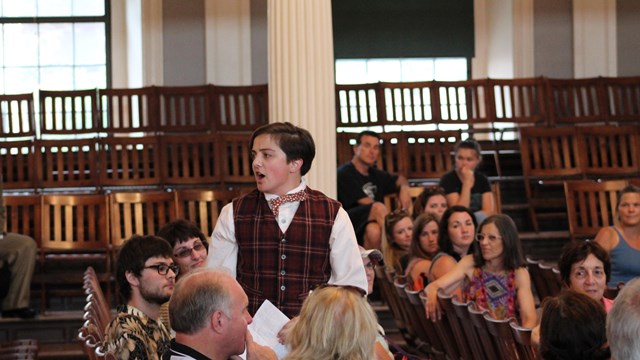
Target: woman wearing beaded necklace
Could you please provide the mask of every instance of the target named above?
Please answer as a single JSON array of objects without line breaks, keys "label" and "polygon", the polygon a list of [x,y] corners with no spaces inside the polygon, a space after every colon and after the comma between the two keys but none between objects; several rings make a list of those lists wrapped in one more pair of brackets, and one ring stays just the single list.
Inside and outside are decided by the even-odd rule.
[{"label": "woman wearing beaded necklace", "polygon": [[425,289],[427,299],[426,310],[427,318],[434,320],[440,319],[441,315],[437,300],[437,293],[439,289],[449,292],[463,284],[465,299],[477,302],[478,306],[488,311],[491,316],[497,319],[513,318],[518,319],[520,324],[525,327],[532,328],[536,323],[535,305],[531,289],[530,278],[524,262],[522,250],[516,227],[511,218],[505,215],[491,215],[481,223],[476,237],[479,245],[472,255],[468,255],[462,258],[454,268],[442,277],[428,285]]}]

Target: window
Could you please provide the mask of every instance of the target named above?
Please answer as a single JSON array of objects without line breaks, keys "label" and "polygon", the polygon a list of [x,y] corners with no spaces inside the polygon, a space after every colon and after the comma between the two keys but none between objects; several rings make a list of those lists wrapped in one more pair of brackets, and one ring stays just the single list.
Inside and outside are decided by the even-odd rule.
[{"label": "window", "polygon": [[0,93],[10,94],[35,92],[39,89],[62,90],[105,88],[109,83],[108,61],[109,57],[109,5],[108,0],[0,0]]}]

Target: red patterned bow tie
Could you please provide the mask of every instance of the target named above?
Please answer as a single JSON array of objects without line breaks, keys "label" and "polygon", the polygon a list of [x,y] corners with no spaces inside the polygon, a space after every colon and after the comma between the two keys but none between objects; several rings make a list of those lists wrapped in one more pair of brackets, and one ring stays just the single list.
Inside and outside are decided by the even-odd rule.
[{"label": "red patterned bow tie", "polygon": [[308,194],[303,190],[295,193],[290,194],[286,194],[280,197],[270,200],[269,199],[269,204],[275,217],[277,217],[279,212],[279,207],[283,204],[289,202],[297,202],[306,200]]}]

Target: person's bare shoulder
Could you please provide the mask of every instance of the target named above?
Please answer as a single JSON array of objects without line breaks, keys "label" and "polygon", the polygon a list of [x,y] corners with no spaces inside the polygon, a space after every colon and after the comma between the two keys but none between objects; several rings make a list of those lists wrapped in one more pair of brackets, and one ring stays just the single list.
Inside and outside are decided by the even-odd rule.
[{"label": "person's bare shoulder", "polygon": [[617,232],[611,227],[604,227],[599,230],[595,238],[595,242],[602,246],[606,251],[611,251],[617,244],[619,240]]}]

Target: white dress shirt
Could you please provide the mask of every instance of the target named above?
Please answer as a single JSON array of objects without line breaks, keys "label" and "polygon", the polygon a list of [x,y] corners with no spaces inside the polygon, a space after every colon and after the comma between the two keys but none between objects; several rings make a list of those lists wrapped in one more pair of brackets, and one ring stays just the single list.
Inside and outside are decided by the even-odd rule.
[{"label": "white dress shirt", "polygon": [[[341,206],[336,216],[329,240],[330,252],[331,275],[328,283],[336,285],[352,285],[367,291],[368,285],[364,268],[353,227],[346,211]],[[235,226],[233,216],[233,203],[231,202],[223,207],[213,232],[208,255],[208,266],[213,268],[218,267],[225,267],[231,272],[232,276],[236,277],[236,271],[238,252],[238,247],[235,235]],[[279,227],[284,234],[288,228],[301,202],[287,202],[280,206],[277,219]],[[297,192],[306,188],[306,183],[303,178],[299,186],[289,191],[288,194]],[[265,193],[266,201],[277,198],[277,195]]]}]

